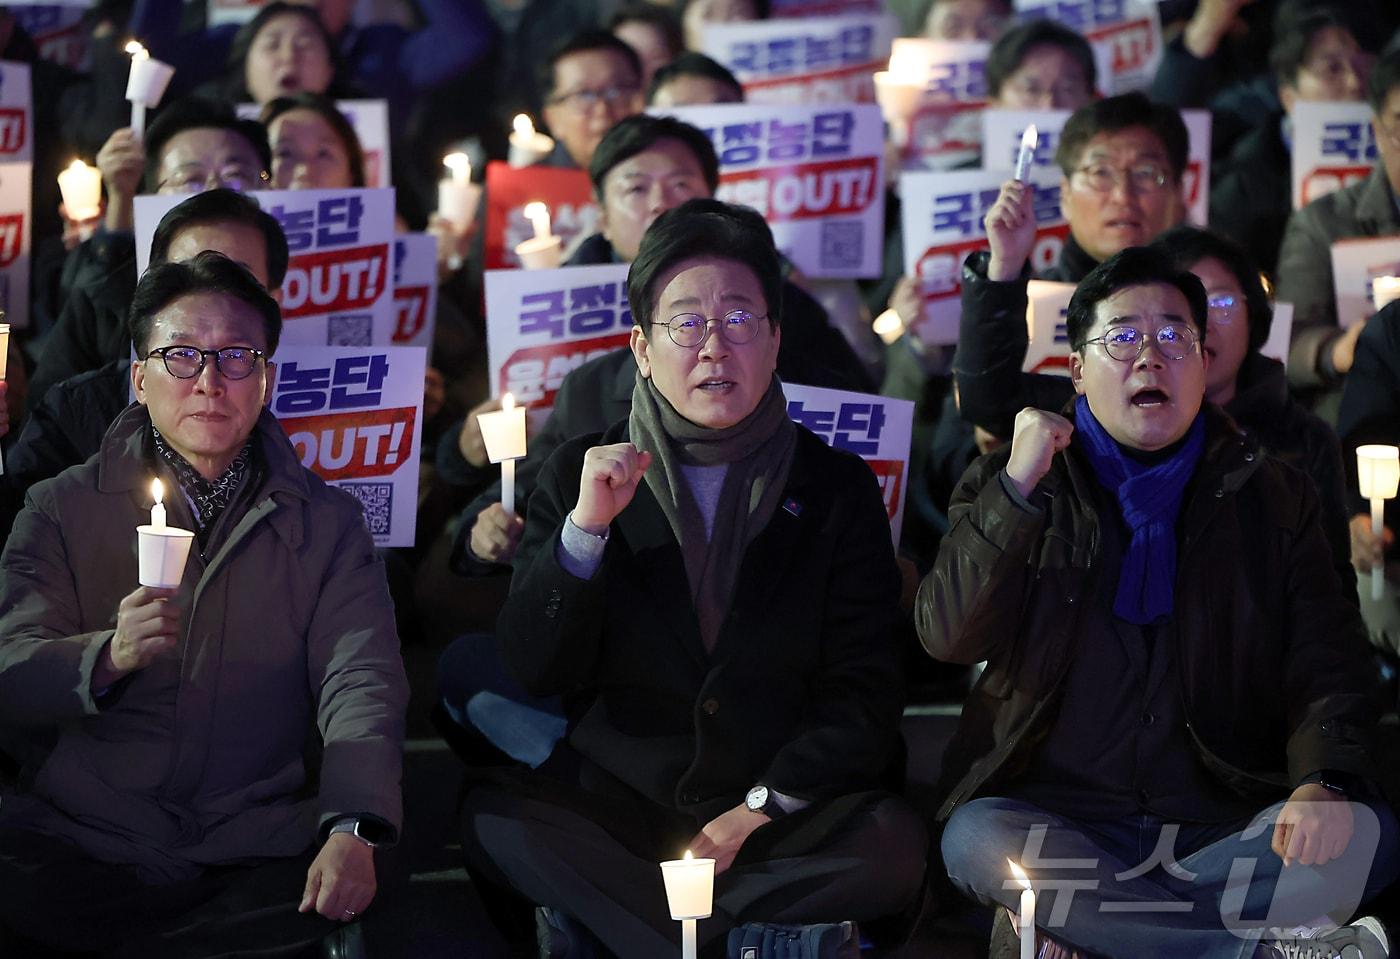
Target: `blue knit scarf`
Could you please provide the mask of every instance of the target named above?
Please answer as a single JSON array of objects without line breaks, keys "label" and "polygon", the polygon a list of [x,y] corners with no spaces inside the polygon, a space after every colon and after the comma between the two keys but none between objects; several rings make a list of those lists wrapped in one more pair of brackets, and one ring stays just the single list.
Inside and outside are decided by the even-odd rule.
[{"label": "blue knit scarf", "polygon": [[1203,454],[1205,430],[1204,413],[1198,413],[1179,451],[1156,465],[1144,465],[1129,457],[1095,418],[1083,394],[1076,401],[1075,437],[1101,485],[1115,495],[1132,538],[1123,554],[1114,606],[1115,616],[1138,625],[1150,625],[1170,616],[1173,610],[1177,551],[1175,528],[1187,484]]}]

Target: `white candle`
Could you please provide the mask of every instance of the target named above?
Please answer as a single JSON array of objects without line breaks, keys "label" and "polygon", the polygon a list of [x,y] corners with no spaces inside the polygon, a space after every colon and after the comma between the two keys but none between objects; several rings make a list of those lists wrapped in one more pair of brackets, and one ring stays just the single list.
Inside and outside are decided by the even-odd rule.
[{"label": "white candle", "polygon": [[502,396],[502,408],[498,411],[478,414],[478,422],[490,462],[501,463],[502,505],[508,515],[515,515],[515,460],[525,456],[527,450],[526,427],[526,409],[522,406],[518,407],[512,394],[508,392]]},{"label": "white candle", "polygon": [[150,489],[154,501],[151,511],[151,521],[150,525],[156,529],[165,529],[167,525],[166,509],[163,503],[163,483],[158,478],[152,480]]},{"label": "white candle", "polygon": [[471,182],[471,166],[469,157],[464,153],[457,152],[444,157],[443,163],[450,171],[450,177],[440,180],[438,186],[438,215],[451,222],[460,230],[466,230],[475,217],[479,202],[481,187]]},{"label": "white candle", "polygon": [[[1362,496],[1370,501],[1371,511],[1372,533],[1379,540],[1383,534],[1383,516],[1385,500],[1395,497],[1400,489],[1400,447],[1384,445],[1364,445],[1357,448],[1359,490]],[[1372,599],[1378,601],[1384,597],[1384,562],[1372,569]]]},{"label": "white candle", "polygon": [[535,240],[547,240],[551,235],[551,217],[547,205],[539,201],[534,201],[524,206],[524,215],[531,221]]},{"label": "white candle", "polygon": [[1374,309],[1377,313],[1390,303],[1400,298],[1400,277],[1392,276],[1379,276],[1372,279],[1372,290]]},{"label": "white candle", "polygon": [[526,114],[520,114],[513,119],[513,131],[509,138],[509,151],[508,162],[510,166],[517,168],[529,166],[549,155],[554,149],[554,140],[547,135],[536,131],[532,122]]},{"label": "white candle", "polygon": [[562,238],[552,234],[550,213],[548,208],[543,202],[535,201],[526,205],[523,211],[525,216],[532,224],[534,236],[516,245],[515,251],[525,269],[550,269],[559,266],[562,248]]},{"label": "white candle", "polygon": [[1007,860],[1018,883],[1023,887],[1020,898],[1020,904],[1017,917],[1020,940],[1020,959],[1035,959],[1036,954],[1035,945],[1035,895],[1028,877],[1015,862]]},{"label": "white candle", "polygon": [[1036,127],[1033,123],[1023,133],[1016,162],[1014,177],[1017,181],[1026,182],[1034,157],[1035,150],[1038,142],[1038,132]]},{"label": "white candle", "polygon": [[70,220],[81,221],[92,219],[100,214],[101,174],[97,168],[88,165],[79,159],[74,159],[70,166],[58,174],[58,181],[66,214]]},{"label": "white candle", "polygon": [[157,106],[173,74],[174,68],[168,64],[153,59],[139,42],[131,40],[124,49],[133,56],[125,97],[132,103],[131,126],[139,141],[144,133],[146,109]]},{"label": "white candle", "polygon": [[908,144],[909,122],[916,110],[924,92],[924,84],[906,71],[895,70],[896,64],[892,60],[888,71],[878,71],[873,74],[876,98],[884,119],[889,126],[892,140],[897,147],[904,147]]},{"label": "white candle", "polygon": [[891,308],[884,311],[873,321],[872,329],[886,345],[892,344],[904,334],[905,330],[902,320],[897,311]]},{"label": "white candle", "polygon": [[682,959],[697,959],[697,920],[711,916],[713,900],[714,859],[696,859],[688,849],[682,860],[667,861],[660,864],[670,911],[673,919],[682,922]]}]

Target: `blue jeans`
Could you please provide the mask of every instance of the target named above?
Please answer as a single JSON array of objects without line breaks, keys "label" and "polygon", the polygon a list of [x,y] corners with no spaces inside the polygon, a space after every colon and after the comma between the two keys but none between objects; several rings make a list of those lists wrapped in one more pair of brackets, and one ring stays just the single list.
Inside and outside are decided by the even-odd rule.
[{"label": "blue jeans", "polygon": [[463,727],[476,729],[493,745],[515,760],[536,768],[546,760],[567,729],[559,697],[536,697],[527,692],[504,667],[497,652],[493,636],[489,634],[468,634],[457,639],[441,654],[438,664],[439,691],[444,708],[454,721]]},{"label": "blue jeans", "polygon": [[990,797],[971,801],[954,812],[942,837],[942,852],[950,878],[961,891],[987,905],[1019,906],[1020,888],[1011,881],[1008,858],[1025,868],[1037,893],[1036,925],[1057,941],[1084,951],[1108,957],[1206,957],[1210,959],[1249,959],[1265,930],[1346,922],[1358,908],[1400,872],[1396,817],[1385,804],[1352,803],[1355,832],[1343,856],[1320,867],[1284,864],[1271,848],[1274,820],[1283,802],[1270,807],[1252,819],[1220,824],[1174,824],[1146,814],[1108,821],[1075,820],[1014,799]]}]

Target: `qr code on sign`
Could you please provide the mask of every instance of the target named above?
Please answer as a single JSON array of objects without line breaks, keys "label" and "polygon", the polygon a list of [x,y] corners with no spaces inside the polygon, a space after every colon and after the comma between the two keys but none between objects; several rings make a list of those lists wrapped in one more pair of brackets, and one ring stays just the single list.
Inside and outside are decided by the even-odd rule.
[{"label": "qr code on sign", "polygon": [[826,269],[846,270],[859,268],[862,260],[863,246],[863,223],[857,220],[823,222],[821,226],[821,238],[820,261],[822,267]]},{"label": "qr code on sign", "polygon": [[332,316],[328,318],[327,346],[372,346],[373,316],[366,314],[349,315]]},{"label": "qr code on sign", "polygon": [[339,485],[359,500],[363,508],[366,525],[370,533],[375,536],[388,536],[391,532],[391,517],[393,494],[393,483],[344,483]]}]

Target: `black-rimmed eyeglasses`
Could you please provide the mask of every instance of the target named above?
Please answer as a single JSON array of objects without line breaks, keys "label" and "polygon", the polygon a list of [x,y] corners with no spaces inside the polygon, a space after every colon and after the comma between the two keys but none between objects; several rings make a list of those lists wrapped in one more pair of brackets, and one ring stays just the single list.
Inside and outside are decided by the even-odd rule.
[{"label": "black-rimmed eyeglasses", "polygon": [[214,357],[216,369],[228,379],[241,380],[253,373],[259,360],[264,358],[265,351],[246,347],[228,347],[217,350],[204,350],[190,346],[169,346],[149,350],[146,359],[155,356],[160,358],[169,374],[180,379],[190,379],[198,377],[203,370],[208,357]]}]

